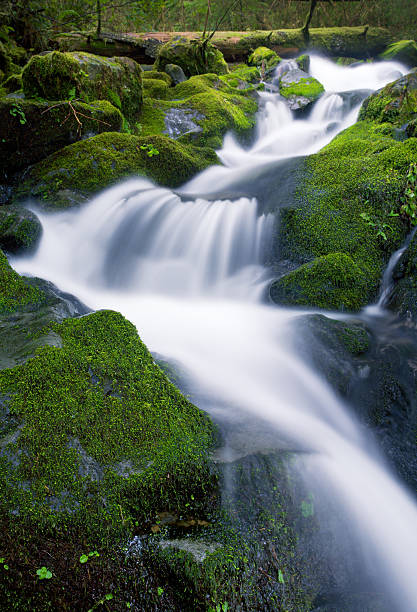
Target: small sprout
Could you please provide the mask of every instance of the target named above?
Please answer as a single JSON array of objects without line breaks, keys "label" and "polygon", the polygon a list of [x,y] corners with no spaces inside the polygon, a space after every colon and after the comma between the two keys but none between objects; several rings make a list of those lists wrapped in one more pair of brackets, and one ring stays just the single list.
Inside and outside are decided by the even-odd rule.
[{"label": "small sprout", "polygon": [[280,569],[279,568],[278,575],[278,581],[282,584],[286,583],[285,582],[282,570]]},{"label": "small sprout", "polygon": [[87,556],[89,555],[84,554],[82,555],[81,555],[79,560],[81,564],[83,564],[87,562],[89,557]]},{"label": "small sprout", "polygon": [[164,592],[163,588],[159,587],[157,587],[157,590],[158,596],[162,596],[163,592]]},{"label": "small sprout", "polygon": [[36,572],[37,575],[40,580],[53,578],[52,577],[52,572],[49,570],[44,566],[39,569]]}]

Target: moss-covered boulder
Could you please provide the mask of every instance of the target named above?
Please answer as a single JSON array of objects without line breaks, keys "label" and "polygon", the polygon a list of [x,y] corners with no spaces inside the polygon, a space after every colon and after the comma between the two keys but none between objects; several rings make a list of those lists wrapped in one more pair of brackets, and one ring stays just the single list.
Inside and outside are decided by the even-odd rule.
[{"label": "moss-covered boulder", "polygon": [[0,250],[0,314],[11,313],[18,311],[26,310],[31,307],[39,305],[44,301],[45,297],[42,291],[35,287],[30,285],[27,280],[19,276],[10,266],[4,253]]},{"label": "moss-covered boulder", "polygon": [[416,123],[417,115],[417,72],[411,72],[371,95],[364,102],[360,111],[359,119],[365,119],[380,123],[392,124],[398,129],[402,131],[404,138],[417,135],[417,127]]},{"label": "moss-covered boulder", "polygon": [[413,40],[402,40],[389,45],[384,52],[380,54],[380,58],[386,60],[395,60],[403,63],[411,67],[417,66],[417,43]]},{"label": "moss-covered boulder", "polygon": [[88,104],[76,101],[70,102],[44,102],[14,98],[5,98],[0,101],[0,155],[4,160],[0,172],[0,181],[9,178],[13,173],[41,160],[50,154],[69,144],[92,135],[108,131],[117,131],[121,129],[123,124],[123,118],[119,110],[107,101],[103,100],[95,101]]},{"label": "moss-covered boulder", "polygon": [[167,96],[167,92],[168,86],[165,80],[158,79],[154,79],[148,78],[143,80],[143,92],[145,97],[157,99],[165,99]]},{"label": "moss-covered boulder", "polygon": [[178,143],[165,136],[137,137],[133,135],[109,132],[69,145],[32,167],[16,190],[17,199],[25,198],[29,195],[53,207],[67,207],[84,200],[88,196],[124,178],[134,175],[147,176],[162,185],[176,187],[209,165],[218,162],[216,154],[211,150]]},{"label": "moss-covered boulder", "polygon": [[266,71],[274,69],[278,64],[281,60],[277,53],[270,49],[266,47],[259,47],[249,56],[248,61],[249,66],[255,66],[260,68],[263,66]]},{"label": "moss-covered boulder", "polygon": [[297,110],[303,108],[318,99],[324,92],[324,88],[319,81],[302,70],[297,69],[286,72],[280,77],[279,84],[279,91],[282,96],[288,100],[289,107],[293,110]]},{"label": "moss-covered boulder", "polygon": [[[386,124],[376,125],[367,121],[362,121],[342,132],[328,145],[317,154],[309,157],[298,170],[298,186],[295,196],[294,208],[283,211],[277,237],[281,258],[291,260],[299,264],[336,253],[347,254],[361,270],[358,279],[366,278],[366,286],[358,285],[351,289],[357,293],[351,307],[364,305],[376,297],[382,273],[390,254],[401,245],[407,232],[407,226],[398,215],[401,209],[408,170],[417,153],[417,138],[411,138],[401,143],[392,138],[390,125],[387,133]],[[314,304],[326,305],[326,295],[319,302],[314,295]],[[335,307],[336,303],[333,298],[328,307]]]},{"label": "moss-covered boulder", "polygon": [[7,94],[9,94],[18,91],[22,89],[22,78],[21,74],[14,74],[5,79],[1,85],[1,86]]},{"label": "moss-covered boulder", "polygon": [[[220,77],[213,74],[192,77],[183,83],[167,89],[167,100],[153,100],[145,101],[141,121],[143,135],[169,132],[169,118],[171,113],[185,113],[191,116],[199,130],[190,131],[181,137],[181,141],[215,149],[221,146],[223,137],[227,130],[232,130],[239,136],[244,138],[249,136],[255,124],[255,114],[258,108],[257,101],[250,94],[252,89],[248,83],[249,90],[232,87]],[[239,78],[235,77],[238,84]]]},{"label": "moss-covered boulder", "polygon": [[12,63],[10,55],[5,45],[0,41],[0,82],[9,75],[12,67]]},{"label": "moss-covered boulder", "polygon": [[87,53],[78,52],[70,53],[53,52],[42,55],[33,56],[24,69],[22,74],[24,94],[27,98],[38,97],[48,100],[67,100],[75,98],[80,99],[84,102],[89,102],[100,99],[109,101],[119,109],[129,121],[136,119],[141,109],[142,97],[142,71],[139,65],[132,59],[123,57],[105,58]]},{"label": "moss-covered boulder", "polygon": [[224,74],[228,72],[228,68],[221,52],[217,49],[209,42],[203,42],[200,40],[188,40],[184,38],[177,38],[159,47],[158,54],[155,63],[155,70],[164,70],[167,64],[174,64],[180,66],[188,77],[194,75],[209,73]]},{"label": "moss-covered boulder", "polygon": [[307,54],[303,54],[299,56],[298,56],[295,61],[299,69],[307,73],[309,72],[310,64],[310,56]]},{"label": "moss-covered boulder", "polygon": [[173,83],[174,85],[172,78],[165,72],[154,70],[147,70],[142,73],[142,79],[145,80],[151,79],[152,80],[161,80],[165,82],[170,87]]},{"label": "moss-covered boulder", "polygon": [[270,296],[275,303],[285,305],[307,305],[322,308],[346,311],[354,311],[359,309],[362,305],[363,294],[366,290],[366,277],[361,269],[349,256],[342,253],[333,253],[318,258],[301,266],[273,283],[270,289]]},{"label": "moss-covered boulder", "polygon": [[21,207],[13,206],[0,206],[0,248],[10,252],[17,252],[33,248],[36,244],[41,234],[42,229],[39,221],[35,214]]}]

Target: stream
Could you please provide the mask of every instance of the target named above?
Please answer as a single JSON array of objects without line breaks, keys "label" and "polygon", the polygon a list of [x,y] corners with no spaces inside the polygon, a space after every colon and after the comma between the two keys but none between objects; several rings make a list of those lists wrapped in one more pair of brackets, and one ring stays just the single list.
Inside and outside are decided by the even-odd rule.
[{"label": "stream", "polygon": [[[312,56],[310,72],[327,89],[308,115],[292,113],[277,93],[262,91],[256,137],[250,148],[244,148],[229,134],[218,154],[223,165],[211,167],[174,192],[138,176],[106,190],[81,209],[49,214],[35,209],[44,229],[39,249],[33,254],[11,260],[17,272],[42,277],[76,296],[92,309],[110,308],[121,312],[138,327],[139,334],[150,350],[179,365],[200,407],[208,411],[224,431],[223,447],[217,452],[223,461],[272,448],[299,450],[298,467],[313,493],[324,525],[331,522],[328,508],[344,507],[337,530],[341,541],[351,537],[361,562],[351,573],[367,574],[364,588],[377,588],[388,596],[392,611],[409,612],[417,609],[417,582],[414,575],[417,562],[417,502],[388,469],[369,431],[356,421],[352,411],[294,348],[294,321],[308,311],[271,306],[267,298],[271,272],[267,265],[276,220],[270,205],[286,207],[286,189],[277,179],[286,164],[320,150],[341,131],[356,121],[362,101],[372,92],[406,72],[402,65],[389,62],[340,67],[325,59]],[[382,297],[378,304],[365,310],[364,317],[378,325],[384,305]],[[329,557],[343,563],[343,547],[335,543]]]}]

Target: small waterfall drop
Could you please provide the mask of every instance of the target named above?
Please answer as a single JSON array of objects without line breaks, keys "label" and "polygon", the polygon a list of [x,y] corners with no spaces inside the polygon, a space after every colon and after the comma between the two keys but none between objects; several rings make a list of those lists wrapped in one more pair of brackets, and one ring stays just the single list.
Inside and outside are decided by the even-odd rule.
[{"label": "small waterfall drop", "polygon": [[[338,497],[350,512],[351,520],[363,542],[378,584],[393,597],[396,612],[417,611],[417,583],[413,572],[417,561],[417,503],[386,469],[361,428],[333,392],[292,350],[292,323],[301,312],[260,304],[259,299],[268,274],[261,265],[273,231],[273,218],[259,213],[256,199],[242,192],[262,176],[273,175],[282,160],[316,152],[341,130],[355,122],[365,93],[359,91],[380,87],[405,69],[399,64],[389,63],[343,68],[313,56],[310,72],[326,86],[327,93],[317,102],[309,118],[297,120],[277,95],[262,93],[257,139],[250,149],[243,149],[228,135],[219,154],[224,166],[212,167],[174,193],[143,179],[134,179],[103,192],[81,211],[74,210],[57,214],[39,214],[44,231],[39,250],[33,255],[12,260],[18,272],[42,276],[71,292],[93,308],[115,308],[135,323],[148,348],[183,364],[197,387],[215,402],[220,397],[227,409],[247,412],[268,421],[272,429],[303,451],[305,473],[321,483],[320,494]],[[356,95],[343,95],[354,90]]]}]

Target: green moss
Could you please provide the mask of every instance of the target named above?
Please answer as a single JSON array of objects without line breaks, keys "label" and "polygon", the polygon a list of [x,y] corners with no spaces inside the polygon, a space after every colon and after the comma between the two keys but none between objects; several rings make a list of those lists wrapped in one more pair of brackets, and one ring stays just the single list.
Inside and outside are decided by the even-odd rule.
[{"label": "green moss", "polygon": [[9,176],[13,173],[39,161],[55,151],[77,140],[84,138],[89,135],[110,131],[116,131],[122,128],[123,118],[119,110],[105,100],[95,101],[89,104],[73,101],[70,107],[68,103],[52,103],[12,98],[0,100],[0,156],[4,157],[5,162],[0,173],[0,178]]},{"label": "green moss", "polygon": [[417,74],[412,72],[393,82],[387,85],[381,90],[374,93],[365,100],[360,112],[359,119],[367,119],[383,123],[388,122],[400,127],[417,117]]},{"label": "green moss", "polygon": [[220,80],[227,84],[230,87],[235,89],[249,91],[255,88],[252,86],[260,84],[260,73],[258,67],[250,67],[244,64],[242,64],[233,68],[229,74],[223,75],[220,76]]},{"label": "green moss", "polygon": [[158,79],[151,79],[149,78],[144,80],[143,85],[144,96],[155,99],[165,99],[167,96],[167,92],[168,86],[166,82],[162,80]]},{"label": "green moss", "polygon": [[248,61],[249,66],[261,67],[263,64],[268,71],[269,70],[277,66],[281,59],[276,52],[266,47],[259,47],[249,56]]},{"label": "green moss", "polygon": [[10,74],[12,66],[12,61],[8,50],[6,46],[0,41],[0,72],[3,73],[3,78],[8,76]]},{"label": "green moss", "polygon": [[[300,78],[297,82],[285,82],[285,78],[280,79],[280,93],[283,97],[287,98],[297,97],[301,96],[313,101],[319,98],[324,92],[324,87],[314,77],[308,77],[304,78]],[[289,77],[292,73],[288,73]]]},{"label": "green moss", "polygon": [[[78,142],[59,151],[32,167],[19,187],[16,194],[16,198],[25,198],[28,194],[56,207],[73,204],[66,196],[62,202],[59,195],[62,191],[70,190],[87,196],[126,177],[134,175],[147,176],[162,185],[175,187],[180,185],[196,173],[213,163],[217,163],[217,157],[213,151],[178,143],[165,136],[138,137],[133,135],[109,132]],[[159,155],[149,157],[141,146],[150,144],[159,151]]]},{"label": "green moss", "polygon": [[87,102],[100,99],[109,101],[120,109],[128,120],[133,120],[137,118],[140,111],[142,100],[142,86],[141,69],[138,64],[129,58],[105,58],[86,53],[69,53],[53,52],[45,55],[39,55],[33,56],[24,69],[22,74],[24,94],[28,98],[40,98],[48,100],[67,100],[75,97]]},{"label": "green moss", "polygon": [[159,103],[159,101],[145,97],[144,100],[140,119],[141,131],[141,135],[145,137],[152,135],[159,135],[163,133],[165,129],[164,112]]},{"label": "green moss", "polygon": [[280,304],[289,305],[306,305],[323,308],[352,311],[358,310],[362,305],[363,294],[366,290],[366,276],[359,266],[348,255],[341,253],[332,253],[328,255],[323,256],[301,266],[273,283],[270,292],[273,301]]},{"label": "green moss", "polygon": [[38,289],[29,285],[26,279],[19,276],[10,266],[4,253],[0,250],[0,313],[11,313],[31,306],[34,304],[40,304],[44,299],[43,293]]},{"label": "green moss", "polygon": [[412,67],[417,65],[417,43],[413,40],[402,40],[389,45],[388,47],[384,52],[380,54],[380,59],[391,60],[395,60],[406,64]]},{"label": "green moss", "polygon": [[221,52],[210,43],[203,43],[199,40],[192,41],[182,38],[175,38],[159,48],[157,57],[155,63],[155,69],[162,72],[167,64],[172,64],[179,65],[187,76],[209,73],[224,74],[228,72],[228,68]]},{"label": "green moss", "polygon": [[16,252],[34,247],[40,236],[42,229],[39,221],[33,213],[20,207],[8,206],[0,206],[0,247],[10,252]]},{"label": "green moss", "polygon": [[150,514],[164,507],[179,511],[192,491],[196,500],[201,499],[212,489],[213,481],[206,454],[214,441],[214,430],[207,417],[185,399],[166,378],[138,337],[135,327],[116,312],[102,311],[77,319],[68,319],[53,328],[62,340],[62,348],[48,346],[38,350],[35,357],[21,366],[0,372],[0,391],[10,397],[9,411],[20,423],[17,435],[2,440],[3,453],[0,459],[0,479],[3,491],[0,512],[4,517],[18,510],[17,530],[31,528],[53,532],[72,528],[109,537],[132,528],[134,521],[145,521]]},{"label": "green moss", "polygon": [[[399,217],[390,217],[390,211],[399,212],[406,173],[417,152],[417,140],[412,138],[400,144],[380,131],[378,126],[364,120],[344,131],[320,152],[306,160],[300,172],[297,196],[298,206],[283,213],[279,240],[282,256],[305,262],[312,258],[337,253],[349,255],[367,279],[366,288],[362,289],[358,287],[356,305],[364,305],[376,295],[383,269],[391,252],[399,247],[408,230]],[[382,227],[385,222],[392,228],[386,231],[387,241],[378,235],[378,227]],[[373,228],[360,216],[364,212],[371,217],[376,224]]]},{"label": "green moss", "polygon": [[170,76],[165,72],[162,72],[154,70],[149,70],[151,71],[145,71],[142,73],[142,77],[144,81],[148,79],[152,79],[153,80],[155,79],[164,81],[167,85],[167,86],[171,86],[172,84],[172,80]]},{"label": "green moss", "polygon": [[15,92],[22,89],[22,78],[21,74],[14,74],[10,76],[2,83],[2,87],[6,90],[7,94]]}]

